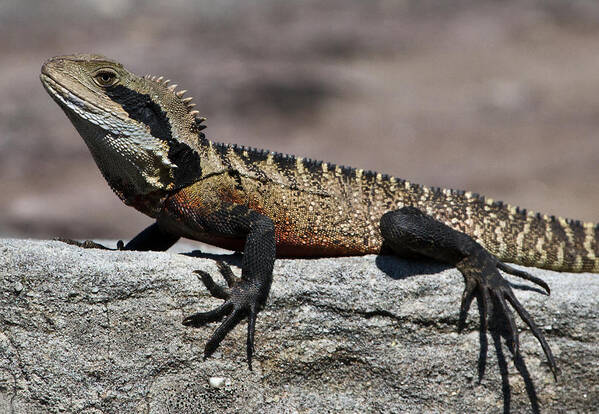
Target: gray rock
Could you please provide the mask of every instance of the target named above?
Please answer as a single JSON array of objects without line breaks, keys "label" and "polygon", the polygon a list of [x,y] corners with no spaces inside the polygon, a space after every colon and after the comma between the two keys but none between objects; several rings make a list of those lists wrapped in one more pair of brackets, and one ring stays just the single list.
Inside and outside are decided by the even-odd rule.
[{"label": "gray rock", "polygon": [[[539,345],[527,328],[520,335],[525,366],[515,366],[508,349],[488,334],[486,357],[481,357],[478,310],[474,303],[463,334],[456,333],[460,297],[464,285],[460,273],[439,265],[372,256],[310,260],[277,260],[268,306],[258,317],[254,371],[248,371],[245,359],[246,323],[241,324],[224,340],[215,356],[203,362],[202,348],[216,325],[194,330],[180,324],[185,315],[200,310],[208,310],[222,302],[211,297],[192,271],[201,268],[222,282],[213,260],[219,257],[239,266],[239,256],[86,250],[52,241],[0,240],[0,413],[61,412],[104,413],[131,412],[268,412],[485,412],[542,410],[584,412],[599,411],[599,328],[598,317],[599,275],[569,274],[529,269],[551,285],[551,297],[526,288],[516,288],[516,295],[541,326],[563,372],[555,383]],[[487,361],[483,379],[479,382],[480,360]],[[521,280],[511,278],[516,287],[524,286]]]}]

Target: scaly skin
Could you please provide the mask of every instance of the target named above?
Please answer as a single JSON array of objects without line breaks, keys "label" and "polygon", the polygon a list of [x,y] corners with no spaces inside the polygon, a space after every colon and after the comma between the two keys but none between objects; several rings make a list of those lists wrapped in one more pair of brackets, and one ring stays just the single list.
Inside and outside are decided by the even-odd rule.
[{"label": "scaly skin", "polygon": [[[77,79],[68,77],[77,65],[102,66],[102,61],[127,73],[127,87],[140,94],[151,94],[164,112],[166,127],[156,128],[164,137],[164,131],[170,129],[171,140],[160,139],[155,144],[163,153],[149,159],[161,173],[134,189],[124,185],[105,166],[105,153],[86,140],[108,182],[121,199],[151,217],[157,217],[166,196],[180,190],[175,198],[192,203],[207,202],[206,198],[216,196],[246,205],[272,219],[276,225],[277,256],[320,256],[374,254],[381,252],[382,238],[378,229],[380,217],[385,213],[408,205],[416,207],[445,224],[472,237],[501,260],[524,265],[570,272],[599,272],[599,228],[595,224],[555,218],[524,210],[467,192],[426,187],[386,175],[265,151],[211,142],[199,131],[201,121],[190,108],[190,102],[180,97],[162,81],[152,77],[139,78],[125,70],[116,62],[93,56],[84,56],[78,60],[50,61],[45,67],[42,79],[53,97],[64,106],[52,89],[55,81],[87,102],[101,102],[104,95],[82,89]],[[198,159],[184,165],[184,178],[170,167],[179,160],[171,156],[175,140],[197,154]],[[120,106],[108,101],[105,108],[124,115]],[[213,243],[223,247],[240,246],[236,241],[221,241]],[[210,242],[213,238],[190,233],[187,237]],[[210,195],[200,190],[208,185]],[[209,176],[209,184],[203,181]]]},{"label": "scaly skin", "polygon": [[478,295],[486,314],[491,298],[508,319],[517,354],[517,332],[508,302],[514,307],[540,341],[554,374],[557,370],[552,354],[542,334],[514,296],[498,269],[530,280],[549,291],[548,286],[538,279],[505,265],[502,261],[563,271],[599,271],[599,228],[593,224],[576,222],[529,212],[467,192],[430,188],[385,175],[266,151],[210,142],[202,132],[204,126],[191,101],[160,77],[137,77],[117,62],[95,55],[75,55],[51,58],[43,65],[41,79],[44,87],[65,112],[87,144],[99,168],[113,190],[127,204],[156,219],[156,223],[123,247],[138,250],[167,249],[181,236],[244,252],[241,279],[235,279],[225,265],[220,266],[230,288],[218,287],[207,274],[200,272],[203,281],[214,296],[224,299],[225,303],[214,311],[192,315],[183,322],[195,327],[226,318],[205,347],[205,356],[209,356],[229,331],[244,317],[248,317],[248,361],[251,365],[255,321],[268,296],[275,257],[359,255],[389,251],[401,256],[424,256],[456,265],[467,281],[461,311],[466,313],[474,295]]}]

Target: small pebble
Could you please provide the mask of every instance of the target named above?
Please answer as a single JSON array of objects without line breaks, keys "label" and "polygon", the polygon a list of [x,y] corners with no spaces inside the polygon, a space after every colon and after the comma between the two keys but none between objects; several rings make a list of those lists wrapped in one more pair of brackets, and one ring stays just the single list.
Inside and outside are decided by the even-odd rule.
[{"label": "small pebble", "polygon": [[99,292],[99,288],[97,287],[93,287],[91,291],[95,294]]},{"label": "small pebble", "polygon": [[15,293],[19,294],[23,289],[24,288],[21,282],[16,282],[13,288]]},{"label": "small pebble", "polygon": [[225,378],[223,377],[211,377],[209,380],[209,385],[214,388],[220,388],[224,385],[225,381]]}]

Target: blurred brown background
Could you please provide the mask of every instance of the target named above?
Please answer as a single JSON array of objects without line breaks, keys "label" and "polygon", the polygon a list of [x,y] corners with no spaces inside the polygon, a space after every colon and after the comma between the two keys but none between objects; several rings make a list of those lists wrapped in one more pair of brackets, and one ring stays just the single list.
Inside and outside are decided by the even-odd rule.
[{"label": "blurred brown background", "polygon": [[111,193],[74,128],[41,87],[38,76],[41,63],[50,56],[79,52],[94,52],[118,59],[137,74],[163,74],[191,92],[201,113],[208,118],[207,134],[211,139],[259,147],[385,172],[423,184],[471,190],[511,203],[547,213],[588,220],[599,220],[599,1],[440,1],[260,0],[194,1],[48,1],[2,0],[0,10],[0,236],[108,238],[129,238],[152,221],[123,204]]}]

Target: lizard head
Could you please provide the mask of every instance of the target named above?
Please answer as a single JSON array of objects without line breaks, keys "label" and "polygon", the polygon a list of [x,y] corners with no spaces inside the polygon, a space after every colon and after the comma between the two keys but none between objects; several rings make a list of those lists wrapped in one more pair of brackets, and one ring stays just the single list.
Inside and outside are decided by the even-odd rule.
[{"label": "lizard head", "polygon": [[51,58],[42,65],[41,81],[47,91],[64,111],[88,146],[100,170],[112,188],[125,203],[137,206],[139,200],[149,200],[149,194],[162,195],[195,181],[201,174],[200,149],[205,136],[200,132],[203,128],[202,121],[192,109],[191,98],[182,98],[184,91],[176,92],[176,85],[168,87],[168,82],[156,77],[140,77],[130,72],[117,62],[98,55],[81,54]]}]

